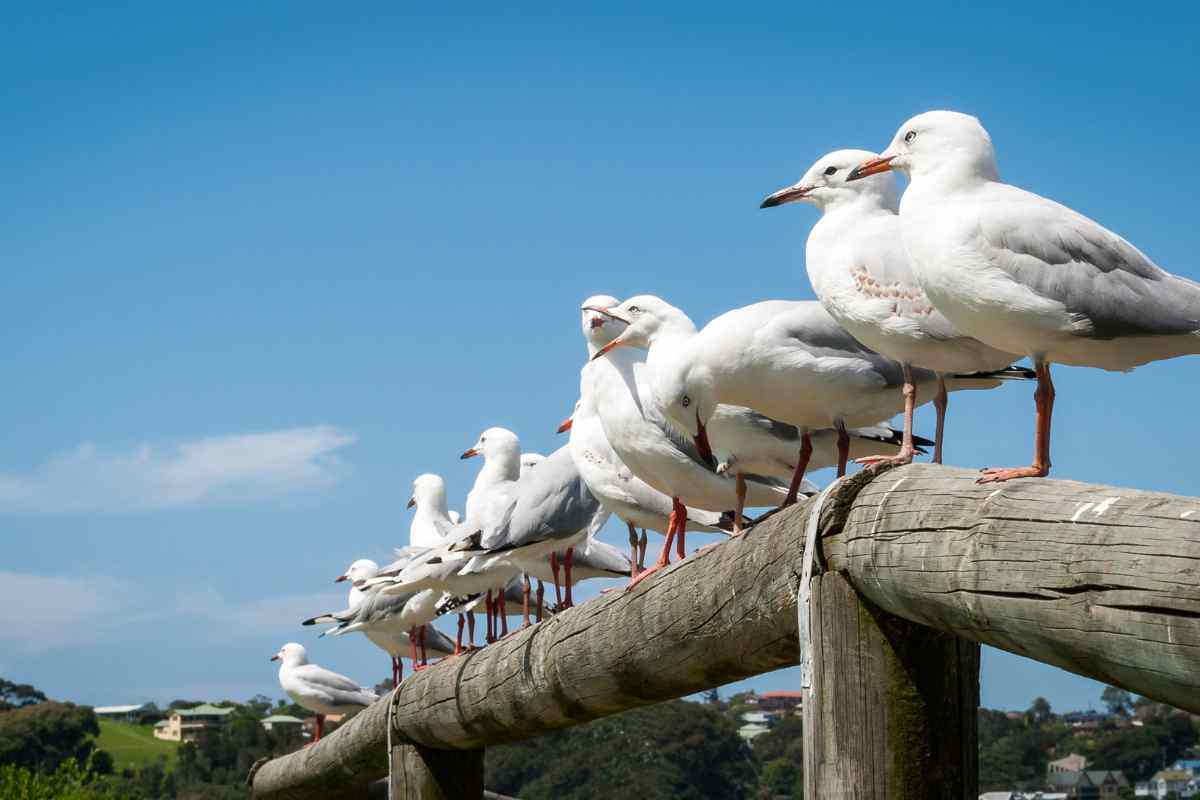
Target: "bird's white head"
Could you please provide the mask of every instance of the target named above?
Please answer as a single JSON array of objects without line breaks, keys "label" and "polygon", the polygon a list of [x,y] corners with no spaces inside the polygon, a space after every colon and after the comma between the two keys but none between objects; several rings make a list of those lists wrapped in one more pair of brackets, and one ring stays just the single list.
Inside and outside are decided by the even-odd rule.
[{"label": "bird's white head", "polygon": [[284,645],[279,650],[270,660],[273,661],[281,661],[284,666],[298,666],[307,663],[307,656],[306,649],[300,644],[292,642]]},{"label": "bird's white head", "polygon": [[360,559],[351,563],[345,572],[335,579],[335,583],[348,581],[355,585],[362,581],[376,576],[379,571],[379,567],[377,563],[369,559]]},{"label": "bird's white head", "polygon": [[376,576],[379,571],[379,567],[377,563],[369,559],[359,559],[354,562],[347,568],[346,572],[336,578],[334,582],[340,582],[349,581],[354,587],[359,587],[367,580]]},{"label": "bird's white head", "polygon": [[603,347],[623,331],[625,325],[602,312],[619,304],[619,299],[609,295],[594,295],[586,299],[581,306],[581,326],[584,337],[588,344],[589,356],[593,356],[597,350]]},{"label": "bird's white head", "polygon": [[464,459],[480,455],[484,458],[485,462],[495,459],[519,459],[520,451],[520,443],[516,433],[500,427],[491,427],[482,433],[474,446],[463,453],[460,457]]},{"label": "bird's white head", "polygon": [[532,469],[542,462],[546,460],[546,456],[542,454],[534,452],[521,453],[520,460],[520,473],[521,477],[525,477]]},{"label": "bird's white head", "polygon": [[954,111],[929,111],[911,118],[899,128],[887,149],[876,158],[865,160],[852,171],[849,180],[857,180],[889,170],[897,170],[915,179],[936,174],[950,179],[967,181],[976,179],[995,180],[997,176],[994,150],[990,136],[976,117]]},{"label": "bird's white head", "polygon": [[843,205],[865,201],[879,207],[893,210],[897,208],[895,178],[892,174],[876,173],[865,179],[855,181],[848,178],[854,170],[861,164],[877,157],[875,153],[863,150],[844,149],[832,152],[824,156],[811,166],[797,183],[773,193],[762,202],[760,208],[768,208],[799,201],[812,203],[824,211]]},{"label": "bird's white head", "polygon": [[685,313],[658,297],[651,295],[638,295],[604,311],[605,315],[627,326],[622,332],[597,351],[593,358],[597,358],[619,347],[649,348],[657,339],[670,335],[689,335],[695,332],[695,326]]},{"label": "bird's white head", "polygon": [[412,486],[412,495],[406,507],[410,509],[416,507],[444,508],[446,504],[446,487],[443,478],[437,474],[425,473],[414,479]]},{"label": "bird's white head", "polygon": [[689,347],[683,346],[671,352],[670,357],[660,360],[653,372],[650,386],[655,399],[668,419],[676,426],[690,436],[703,457],[712,464],[716,464],[708,438],[706,426],[717,408],[715,383],[711,370],[688,356]]}]

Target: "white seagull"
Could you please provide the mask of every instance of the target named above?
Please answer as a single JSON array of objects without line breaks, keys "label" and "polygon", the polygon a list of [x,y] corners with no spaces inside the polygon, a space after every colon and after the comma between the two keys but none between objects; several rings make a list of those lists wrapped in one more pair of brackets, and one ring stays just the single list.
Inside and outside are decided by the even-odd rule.
[{"label": "white seagull", "polygon": [[367,706],[379,698],[374,692],[359,685],[351,679],[308,662],[306,649],[298,643],[286,643],[270,660],[280,661],[279,682],[284,691],[294,702],[316,714],[316,729],[314,741],[319,741],[322,735],[326,715],[350,713]]},{"label": "white seagull", "polygon": [[[350,582],[346,610],[330,612],[305,620],[300,624],[307,626],[322,624],[347,625],[354,620],[364,600],[378,590],[364,589],[367,582],[379,574],[380,569],[375,561],[368,559],[359,559],[352,563],[343,574],[335,578],[335,583]],[[368,627],[361,629],[365,636],[374,644],[388,653],[391,658],[392,684],[397,686],[403,675],[402,657],[407,653],[415,653],[416,642],[411,641],[408,631]],[[445,635],[430,627],[424,644],[428,652],[436,656],[445,657],[455,653],[455,646]],[[418,663],[414,657],[414,666]]]},{"label": "white seagull", "polygon": [[[684,539],[689,507],[721,512],[734,508],[739,504],[735,482],[716,473],[716,462],[706,444],[697,446],[668,422],[648,387],[645,354],[632,348],[612,349],[627,333],[618,329],[614,338],[593,356],[592,363],[597,367],[583,372],[586,383],[580,393],[594,392],[595,405],[608,441],[616,453],[635,475],[671,498],[672,504],[664,547],[655,565],[638,575],[630,585],[668,564],[672,542],[677,542],[676,554],[682,559],[685,554]],[[756,478],[747,483],[747,502],[752,506],[777,505],[787,496],[787,490],[775,480]],[[610,309],[585,304],[585,308],[625,324],[627,320],[612,313]],[[608,358],[597,357],[612,350]]]},{"label": "white seagull", "polygon": [[432,548],[442,543],[454,527],[455,523],[448,508],[445,482],[441,476],[435,474],[427,473],[418,476],[412,483],[412,494],[406,508],[416,510],[410,526],[409,543],[411,547],[422,548]]},{"label": "white seagull", "polygon": [[853,169],[876,154],[860,150],[838,150],[820,158],[797,183],[770,195],[761,203],[763,209],[801,200],[815,205],[824,213],[808,236],[806,252],[807,275],[822,305],[845,330],[868,347],[901,363],[907,377],[901,390],[905,398],[905,438],[898,454],[861,458],[862,462],[910,463],[914,454],[911,422],[916,391],[909,372],[914,365],[935,371],[938,379],[934,403],[937,413],[934,463],[941,463],[947,397],[945,375],[1002,370],[1021,356],[998,350],[962,333],[931,304],[916,279],[902,241],[894,175],[885,173],[854,182],[847,179]]},{"label": "white seagull", "polygon": [[[589,359],[581,371],[580,398],[573,413],[558,428],[559,433],[570,431],[569,446],[573,460],[589,489],[606,508],[626,523],[634,568],[643,561],[646,529],[666,533],[672,508],[672,499],[635,475],[621,460],[607,439],[596,405],[596,397],[590,372],[605,367],[591,363],[590,358],[602,347],[614,338],[623,326],[591,308],[607,308],[618,304],[616,297],[597,295],[584,300],[582,312],[582,330],[587,344]],[[687,529],[722,533],[730,526],[721,513],[691,508],[687,511]],[[638,537],[637,528],[642,528],[642,536]]]},{"label": "white seagull", "polygon": [[1200,352],[1200,284],[1165,272],[1125,239],[1069,208],[999,180],[991,139],[976,117],[954,112],[932,110],[902,124],[886,151],[854,168],[851,178],[859,179],[891,168],[905,173],[911,181],[900,206],[903,240],[917,279],[930,301],[955,327],[995,348],[1030,356],[1037,372],[1035,453],[1032,466],[1010,469],[986,469],[980,483],[1047,475],[1050,468],[1050,429],[1054,397],[1049,365],[1057,363],[1126,371],[1151,361]]},{"label": "white seagull", "polygon": [[[906,377],[900,364],[866,348],[842,329],[817,301],[766,301],[722,314],[698,332],[687,315],[659,298],[645,295],[629,299],[607,312],[629,326],[600,353],[618,354],[627,347],[649,347],[648,375],[655,401],[667,416],[691,436],[700,450],[711,450],[706,428],[719,402],[744,406],[800,428],[800,448],[787,502],[792,502],[812,456],[811,430],[832,427],[837,431],[838,475],[844,474],[851,441],[846,427],[868,426],[903,409],[906,400],[899,390]],[[948,381],[948,389],[991,388],[1001,383],[997,377],[989,376],[958,376]],[[937,375],[930,371],[915,368],[909,372],[917,387],[931,388],[937,384]]]}]

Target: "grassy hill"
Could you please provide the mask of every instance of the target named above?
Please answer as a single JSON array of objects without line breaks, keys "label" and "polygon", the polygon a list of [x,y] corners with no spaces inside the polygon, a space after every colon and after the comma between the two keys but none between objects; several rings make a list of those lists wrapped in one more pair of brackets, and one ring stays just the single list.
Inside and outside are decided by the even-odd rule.
[{"label": "grassy hill", "polygon": [[165,755],[169,766],[174,764],[178,743],[165,741],[154,738],[152,727],[107,720],[99,720],[100,734],[97,740],[98,748],[107,751],[113,757],[115,769],[120,770],[126,767],[139,767],[144,764],[155,762],[161,755]]}]

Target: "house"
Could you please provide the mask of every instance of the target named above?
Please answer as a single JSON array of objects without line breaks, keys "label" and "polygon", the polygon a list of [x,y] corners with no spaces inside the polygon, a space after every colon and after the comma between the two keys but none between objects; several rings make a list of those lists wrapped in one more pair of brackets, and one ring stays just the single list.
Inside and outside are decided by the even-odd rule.
[{"label": "house", "polygon": [[1048,763],[1047,768],[1047,775],[1058,773],[1072,773],[1084,770],[1087,766],[1087,758],[1077,753],[1070,753],[1069,755]]},{"label": "house", "polygon": [[144,711],[156,710],[152,703],[142,703],[140,704],[93,707],[93,712],[98,718],[132,723],[136,723]]},{"label": "house", "polygon": [[1174,770],[1190,772],[1193,777],[1200,777],[1200,759],[1182,759],[1175,762],[1170,769]]},{"label": "house", "polygon": [[262,727],[269,731],[278,729],[279,730],[300,731],[305,723],[302,719],[293,716],[280,714],[276,714],[267,717],[261,720]]},{"label": "house", "polygon": [[1169,769],[1160,771],[1151,778],[1150,785],[1152,792],[1150,796],[1162,800],[1174,791],[1179,797],[1191,797],[1195,795],[1197,789],[1195,781],[1191,773],[1184,770]]},{"label": "house", "polygon": [[801,707],[803,693],[798,691],[770,691],[757,696],[757,704],[760,709],[769,712],[778,712],[782,714],[795,713],[799,711]]},{"label": "house", "polygon": [[154,733],[155,738],[172,741],[194,742],[206,731],[223,726],[235,709],[219,707],[208,704],[203,704],[190,709],[174,709],[170,711],[167,719],[155,726]]},{"label": "house", "polygon": [[1115,800],[1119,798],[1121,789],[1130,785],[1123,773],[1115,770],[1079,770],[1071,772],[1061,771],[1052,772],[1048,771],[1047,778],[1048,785],[1051,790],[1064,793],[1071,800]]}]

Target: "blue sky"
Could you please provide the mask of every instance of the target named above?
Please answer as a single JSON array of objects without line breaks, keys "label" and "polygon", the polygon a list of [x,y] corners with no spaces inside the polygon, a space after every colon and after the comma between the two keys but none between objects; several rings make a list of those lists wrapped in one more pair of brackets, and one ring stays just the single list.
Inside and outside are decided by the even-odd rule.
[{"label": "blue sky", "polygon": [[[356,556],[383,557],[406,537],[409,481],[423,470],[443,473],[458,508],[477,467],[456,457],[489,424],[514,428],[531,451],[558,447],[553,427],[573,408],[583,350],[576,321],[579,301],[592,293],[659,293],[702,322],[726,309],[767,298],[810,298],[802,251],[815,209],[757,210],[764,195],[794,181],[821,154],[839,147],[881,148],[908,115],[936,107],[977,113],[995,138],[1003,177],[1076,207],[1131,239],[1167,269],[1200,279],[1192,206],[1200,172],[1195,155],[1196,6],[1077,7],[1011,2],[999,13],[947,3],[687,5],[604,4],[603,10],[475,7],[428,15],[395,4],[266,3],[171,10],[160,5],[5,7],[0,31],[0,91],[4,101],[0,295],[0,358],[6,377],[0,471],[0,674],[35,683],[54,696],[95,703],[280,694],[268,658],[288,638],[308,643],[317,660],[367,681],[384,677],[387,663],[366,641],[315,642],[293,622],[342,601],[331,580]],[[1059,368],[1053,456],[1056,476],[1196,495],[1195,363],[1175,360],[1123,375]],[[949,421],[948,462],[972,466],[1027,463],[1033,438],[1030,391],[1011,387],[955,400]],[[1098,685],[993,650],[984,660],[984,704],[1022,709],[1036,693],[1065,708],[1098,704]],[[792,688],[794,671],[753,680],[756,688]]]}]

